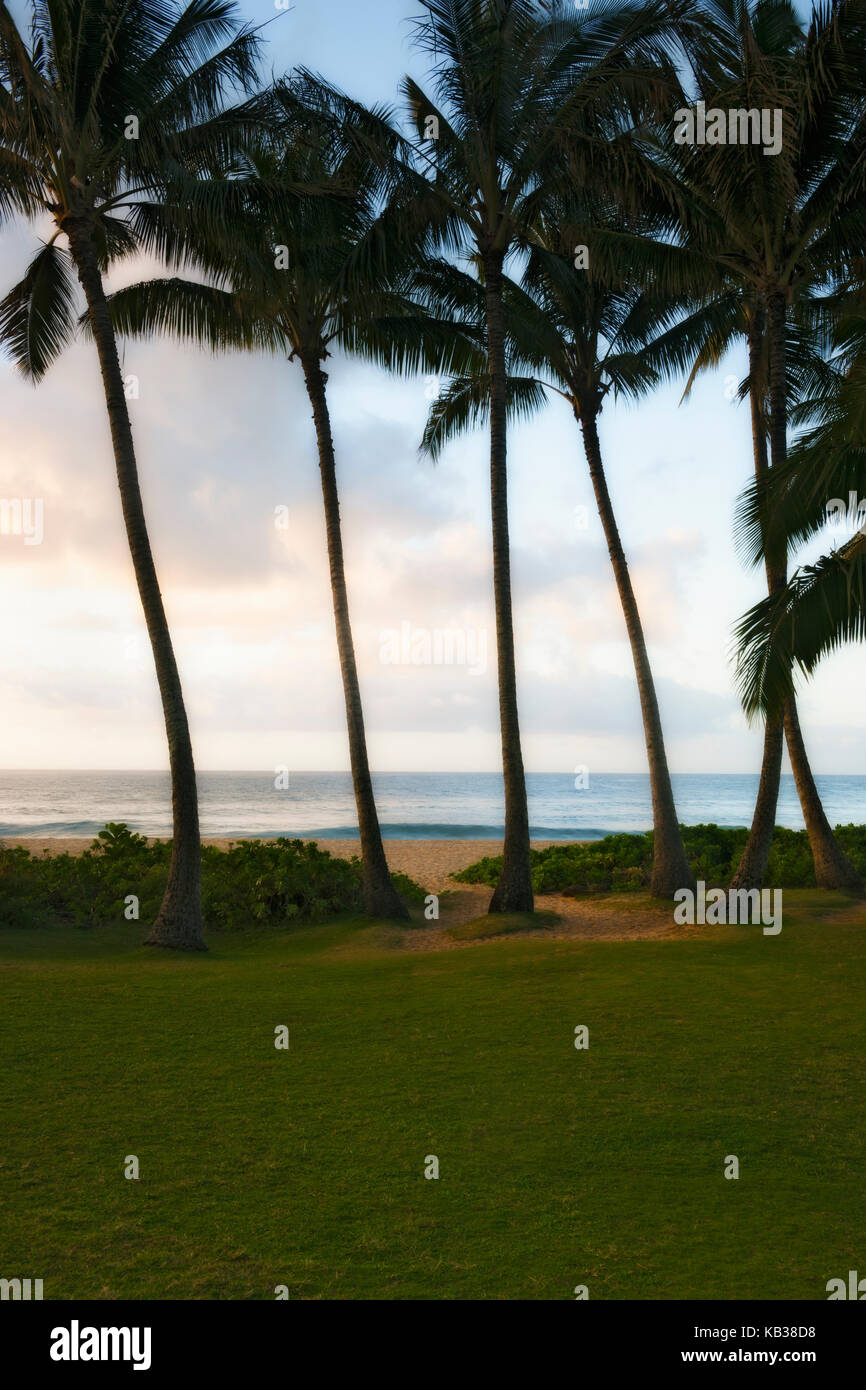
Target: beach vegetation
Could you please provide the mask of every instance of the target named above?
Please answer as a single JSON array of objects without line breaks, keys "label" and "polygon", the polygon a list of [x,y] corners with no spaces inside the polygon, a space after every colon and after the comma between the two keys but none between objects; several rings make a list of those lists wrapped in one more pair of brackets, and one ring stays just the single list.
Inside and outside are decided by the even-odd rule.
[{"label": "beach vegetation", "polygon": [[[65,923],[83,928],[102,927],[147,917],[158,910],[170,869],[172,849],[170,841],[148,839],[120,823],[109,823],[82,854],[58,853],[32,854],[23,847],[0,848],[0,927],[40,927]],[[359,858],[344,859],[319,849],[313,842],[281,838],[271,841],[241,840],[224,849],[204,844],[201,850],[203,916],[209,930],[285,929],[297,923],[321,922],[340,914],[361,912],[363,905],[363,870]],[[401,895],[414,904],[423,904],[424,892],[406,875],[393,875]],[[136,899],[134,917],[126,903],[131,895]]]}]

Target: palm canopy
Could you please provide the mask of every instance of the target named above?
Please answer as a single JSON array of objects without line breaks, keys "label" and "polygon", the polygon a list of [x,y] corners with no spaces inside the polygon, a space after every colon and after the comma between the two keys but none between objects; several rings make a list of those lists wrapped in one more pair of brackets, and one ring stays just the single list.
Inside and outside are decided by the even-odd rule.
[{"label": "palm canopy", "polygon": [[[750,559],[759,561],[767,545],[780,542],[790,548],[816,537],[828,523],[828,503],[839,498],[847,512],[849,496],[866,497],[866,314],[861,307],[839,322],[839,356],[844,366],[831,389],[807,404],[816,419],[794,444],[783,470],[772,470],[764,485],[751,487],[742,497],[737,517],[742,547]],[[809,677],[823,657],[847,643],[866,639],[866,539],[862,527],[849,540],[812,564],[800,567],[779,594],[754,606],[739,622],[735,633],[738,681],[745,709],[750,715],[778,709],[793,689],[792,666]]]},{"label": "palm canopy", "polygon": [[[575,267],[574,248],[592,243],[603,226],[615,234],[622,221],[620,213],[589,198],[549,199],[527,240],[522,282],[504,278],[509,414],[516,419],[541,407],[549,391],[566,397],[579,420],[598,413],[606,396],[636,398],[656,385],[671,365],[655,346],[681,311],[682,303],[667,295],[663,301],[636,281],[626,263],[612,273],[607,261],[601,269]],[[485,419],[489,405],[489,375],[485,366],[454,378],[431,407],[421,447],[435,457],[450,438]],[[429,280],[437,298],[478,331],[484,323],[484,290],[474,278],[442,261]],[[677,248],[655,243],[655,281],[665,278]]]},{"label": "palm canopy", "polygon": [[197,283],[176,277],[150,280],[117,292],[110,300],[113,320],[119,332],[132,336],[163,332],[191,339],[214,350],[266,350],[317,362],[337,347],[406,374],[430,367],[448,371],[474,362],[478,352],[468,325],[460,328],[446,315],[436,318],[429,295],[424,303],[413,292],[413,275],[424,260],[402,233],[399,208],[382,200],[382,170],[367,154],[361,126],[372,114],[364,112],[355,128],[348,102],[301,73],[296,80],[279,84],[272,95],[278,116],[272,132],[247,149],[251,181],[288,195],[264,215],[259,201],[238,210],[228,235],[205,226],[189,234],[187,246],[210,283]]},{"label": "palm canopy", "polygon": [[828,361],[816,388],[801,395],[795,416],[803,427],[784,466],[773,470],[764,480],[757,480],[743,493],[738,504],[735,526],[739,549],[747,564],[761,564],[768,546],[786,546],[790,552],[818,535],[828,522],[828,501],[840,497],[847,499],[851,491],[866,496],[866,312],[863,307],[863,292],[855,289],[836,308],[837,317]]},{"label": "palm canopy", "polygon": [[710,109],[781,112],[781,145],[777,153],[765,155],[763,143],[677,144],[673,131],[666,131],[661,162],[676,176],[670,187],[683,242],[712,255],[722,269],[760,294],[787,289],[803,278],[844,276],[852,254],[858,254],[864,243],[863,166],[866,143],[866,11],[863,0],[845,0],[817,6],[805,33],[789,0],[708,0],[707,7],[728,44],[714,47],[708,60],[697,49],[698,94]]},{"label": "palm canopy", "polygon": [[[769,410],[767,395],[769,368],[765,305],[761,296],[742,283],[729,282],[714,295],[706,296],[698,290],[696,280],[701,273],[701,260],[694,258],[680,279],[680,304],[688,307],[655,338],[651,355],[664,378],[686,377],[681,399],[688,399],[700,374],[720,367],[727,353],[739,343],[754,336],[758,345],[756,375],[747,374],[738,385],[737,396],[744,400],[754,388],[765,420]],[[837,373],[835,367],[827,361],[822,345],[832,322],[825,312],[820,322],[808,311],[814,300],[804,291],[785,322],[785,395],[787,412],[792,419],[802,417],[803,403],[831,390]],[[661,302],[671,302],[666,294]]]},{"label": "palm canopy", "polygon": [[[635,273],[652,273],[656,239],[668,239],[683,250],[683,259],[669,261],[669,275],[659,290],[692,294],[693,310],[659,339],[657,350],[673,368],[687,374],[686,395],[700,372],[716,366],[733,343],[752,334],[760,340],[771,298],[786,303],[784,400],[792,411],[803,398],[831,385],[821,357],[828,330],[833,288],[845,280],[852,259],[863,253],[866,237],[863,171],[866,153],[866,6],[859,0],[817,6],[805,31],[788,0],[706,0],[705,12],[711,21],[711,42],[688,45],[698,96],[708,109],[781,112],[782,140],[778,154],[765,155],[761,144],[677,144],[673,126],[657,122],[641,146],[653,176],[649,200],[656,222],[652,237],[600,230],[594,241],[595,260],[612,268],[625,252]],[[754,385],[763,403],[769,371],[763,346],[764,377]]]},{"label": "palm canopy", "polygon": [[245,142],[266,116],[266,103],[255,95],[261,37],[240,23],[234,0],[191,0],[186,6],[164,0],[36,0],[29,41],[18,30],[7,5],[0,3],[0,215],[54,220],[55,230],[32,262],[23,280],[0,305],[0,330],[20,370],[39,380],[73,334],[78,319],[71,258],[60,243],[62,233],[85,236],[92,244],[100,269],[137,251],[181,255],[183,215],[193,213],[198,223],[215,220],[230,197],[232,171],[241,159]]},{"label": "palm canopy", "polygon": [[416,150],[434,196],[424,209],[432,218],[439,244],[455,252],[470,248],[502,258],[535,215],[554,182],[606,178],[639,200],[643,167],[627,135],[650,114],[674,102],[679,89],[674,58],[678,49],[683,7],[649,0],[647,4],[592,3],[586,11],[552,0],[425,0],[426,15],[416,23],[417,44],[434,57],[432,95],[408,76],[402,85],[417,136]]}]

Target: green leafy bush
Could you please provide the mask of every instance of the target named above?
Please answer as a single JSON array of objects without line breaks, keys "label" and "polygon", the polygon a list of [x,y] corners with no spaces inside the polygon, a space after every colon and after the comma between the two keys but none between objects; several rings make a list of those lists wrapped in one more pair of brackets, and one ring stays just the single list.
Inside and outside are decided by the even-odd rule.
[{"label": "green leafy bush", "polygon": [[[531,850],[532,881],[536,893],[583,893],[605,891],[621,892],[646,890],[650,882],[653,852],[653,833],[639,834],[615,834],[593,842],[554,844],[542,850]],[[681,826],[686,851],[695,876],[714,886],[727,886],[747,840],[747,829],[707,825]],[[765,886],[790,888],[815,886],[814,870],[807,832],[775,827]],[[854,824],[835,828],[838,841],[862,875],[866,878],[866,826]],[[501,869],[502,857],[486,857],[454,876],[460,882],[496,886]]]},{"label": "green leafy bush", "polygon": [[35,890],[31,856],[27,850],[22,848],[0,849],[0,926],[23,928],[46,925],[51,921],[52,915],[44,893]]},{"label": "green leafy bush", "polygon": [[[121,823],[109,823],[84,853],[32,856],[26,848],[0,849],[0,926],[37,926],[52,922],[64,922],[84,927],[123,921],[126,899],[133,894],[139,901],[139,919],[145,924],[156,916],[165,888],[171,851],[169,841],[150,842]],[[210,929],[234,930],[257,926],[283,927],[292,922],[313,922],[361,909],[361,867],[359,859],[344,860],[319,849],[314,843],[282,838],[272,842],[256,840],[238,842],[226,851],[210,845],[202,848],[204,919]],[[424,890],[400,873],[393,877],[398,892],[411,901],[423,900]]]}]

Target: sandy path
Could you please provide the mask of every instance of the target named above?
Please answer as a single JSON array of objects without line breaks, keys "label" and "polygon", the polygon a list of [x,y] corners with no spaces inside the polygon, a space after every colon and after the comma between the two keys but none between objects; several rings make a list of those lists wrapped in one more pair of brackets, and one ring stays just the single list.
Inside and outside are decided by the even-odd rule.
[{"label": "sandy path", "polygon": [[[453,949],[478,942],[454,942],[447,931],[486,914],[491,892],[490,887],[455,883],[450,876],[483,857],[501,854],[502,841],[486,840],[384,840],[386,855],[390,869],[406,873],[431,893],[448,894],[440,905],[440,921],[402,933],[401,947],[411,950]],[[684,929],[673,924],[671,907],[637,902],[632,895],[572,897],[546,894],[535,899],[538,910],[556,915],[558,922],[542,929],[546,939],[620,940],[683,937]],[[336,856],[347,857],[361,853],[358,840],[318,840],[318,845]],[[551,841],[533,841],[533,848],[544,849]],[[528,932],[510,935],[532,937],[540,933]]]}]

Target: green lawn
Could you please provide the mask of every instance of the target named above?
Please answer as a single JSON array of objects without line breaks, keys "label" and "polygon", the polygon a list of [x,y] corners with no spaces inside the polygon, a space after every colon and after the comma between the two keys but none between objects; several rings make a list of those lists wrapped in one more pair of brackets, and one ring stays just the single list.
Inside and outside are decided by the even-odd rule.
[{"label": "green lawn", "polygon": [[[866,912],[828,894],[786,893],[784,930],[775,939],[750,928],[712,928],[683,941],[591,943],[507,937],[436,953],[407,953],[387,930],[343,922],[264,937],[212,937],[208,956],[180,958],[140,947],[141,924],[110,930],[6,931],[0,935],[3,1142],[0,1148],[0,1276],[44,1278],[46,1298],[268,1299],[284,1283],[293,1298],[572,1298],[575,1284],[588,1284],[590,1298],[826,1298],[826,1280],[866,1266],[862,1219],[866,1094],[863,1060]],[[274,1049],[274,1028],[290,1026],[290,1051]],[[139,1156],[140,1180],[124,1180],[124,1158]],[[577,1024],[590,1027],[589,1051],[573,1048]],[[425,1156],[438,1155],[440,1180],[424,1180]],[[722,1176],[729,1154],[740,1157],[739,1181]]]}]

